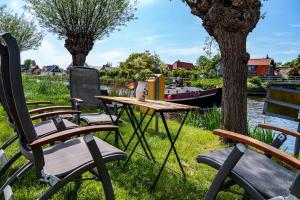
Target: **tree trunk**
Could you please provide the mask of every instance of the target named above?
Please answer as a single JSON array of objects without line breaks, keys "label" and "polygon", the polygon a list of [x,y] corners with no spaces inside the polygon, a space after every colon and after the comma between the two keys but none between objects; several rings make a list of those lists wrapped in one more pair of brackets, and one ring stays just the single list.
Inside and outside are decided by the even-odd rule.
[{"label": "tree trunk", "polygon": [[247,62],[249,59],[249,55],[246,51],[246,42],[248,34],[254,29],[261,16],[260,11],[262,5],[260,0],[184,0],[191,9],[191,13],[202,19],[202,23],[207,32],[216,39],[219,45],[221,53],[223,68],[223,82],[224,80],[222,99],[222,125],[224,129],[236,132],[243,134],[247,134]]},{"label": "tree trunk", "polygon": [[224,32],[220,31],[218,34],[218,40],[222,56],[223,70],[223,83],[222,104],[222,128],[228,130],[247,135],[248,128],[247,127],[247,62],[249,59],[249,55],[246,51],[246,40],[247,36],[245,34],[238,32]]},{"label": "tree trunk", "polygon": [[72,55],[72,60],[73,66],[84,66],[86,59],[87,55],[85,55],[81,53],[75,53],[73,54]]},{"label": "tree trunk", "polygon": [[90,51],[93,47],[93,37],[90,36],[86,34],[67,34],[67,38],[65,41],[65,46],[72,56],[72,65],[75,66],[84,66],[86,59],[86,58]]}]

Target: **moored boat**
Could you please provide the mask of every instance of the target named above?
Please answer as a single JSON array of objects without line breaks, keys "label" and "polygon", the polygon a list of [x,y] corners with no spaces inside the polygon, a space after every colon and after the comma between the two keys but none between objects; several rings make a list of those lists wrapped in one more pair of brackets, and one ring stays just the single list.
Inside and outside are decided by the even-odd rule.
[{"label": "moored boat", "polygon": [[200,88],[194,87],[178,87],[175,85],[167,85],[165,89],[165,101],[190,105],[193,105],[198,106],[202,108],[207,108],[215,106],[220,106],[221,104],[222,92],[222,88],[216,88],[204,90]]}]

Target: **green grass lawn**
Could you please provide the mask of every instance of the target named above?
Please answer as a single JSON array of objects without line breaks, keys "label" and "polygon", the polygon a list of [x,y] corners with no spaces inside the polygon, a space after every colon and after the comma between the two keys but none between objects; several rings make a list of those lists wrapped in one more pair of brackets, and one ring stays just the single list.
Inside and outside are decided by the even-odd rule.
[{"label": "green grass lawn", "polygon": [[[116,199],[137,199],[155,200],[158,199],[176,199],[180,200],[187,199],[203,199],[216,173],[217,172],[208,166],[196,164],[196,155],[225,147],[220,142],[218,137],[214,136],[211,132],[185,125],[182,130],[176,144],[177,150],[182,162],[187,175],[186,179],[177,173],[180,169],[176,161],[175,155],[172,153],[166,166],[170,169],[165,168],[154,192],[150,192],[149,190],[157,174],[165,156],[170,147],[170,144],[162,126],[160,126],[160,133],[154,133],[151,129],[146,133],[146,137],[157,161],[157,163],[148,160],[145,156],[134,154],[134,155],[126,168],[122,171],[123,161],[108,164],[109,171],[112,181]],[[53,199],[104,199],[101,183],[96,181],[84,181],[78,189],[74,183],[69,184],[53,197]],[[38,181],[33,170],[31,170],[20,180],[12,187],[15,195],[15,199],[36,199],[46,190],[48,186]],[[49,100],[59,104],[63,104],[67,105],[68,91],[60,86],[52,86],[57,89],[43,89],[45,93],[38,92],[42,86],[38,86],[25,80],[24,84],[27,98],[29,100]],[[9,128],[6,122],[7,118],[2,108],[0,110],[0,142],[3,142],[13,134],[13,130]],[[120,131],[126,142],[132,134],[132,127],[127,121],[124,114],[124,122],[120,126]],[[217,199],[238,199],[241,197],[231,194],[221,192]],[[172,133],[175,133],[180,124],[175,121],[168,121]],[[7,176],[23,164],[26,163],[24,157],[10,170]],[[18,150],[17,143],[9,149],[9,154]],[[95,133],[94,135],[104,139],[106,133]],[[109,143],[114,144],[113,134],[108,140]],[[90,174],[86,173],[83,177],[90,177]],[[140,146],[137,151],[142,153]],[[4,181],[4,177],[0,182]]]}]

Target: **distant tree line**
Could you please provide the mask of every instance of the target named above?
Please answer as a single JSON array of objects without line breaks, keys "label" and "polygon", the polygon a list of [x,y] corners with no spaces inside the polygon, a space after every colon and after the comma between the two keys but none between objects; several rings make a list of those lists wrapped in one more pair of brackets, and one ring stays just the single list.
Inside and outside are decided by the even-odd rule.
[{"label": "distant tree line", "polygon": [[298,57],[290,61],[285,63],[284,65],[283,63],[283,66],[292,67],[296,67],[300,68],[300,55],[299,53]]}]

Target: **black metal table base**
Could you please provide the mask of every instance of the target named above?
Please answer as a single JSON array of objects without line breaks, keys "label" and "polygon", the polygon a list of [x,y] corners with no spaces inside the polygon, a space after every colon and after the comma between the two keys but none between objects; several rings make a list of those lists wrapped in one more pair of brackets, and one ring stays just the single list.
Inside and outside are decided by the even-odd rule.
[{"label": "black metal table base", "polygon": [[[126,167],[131,158],[139,144],[140,144],[147,158],[151,160],[156,161],[153,155],[149,145],[145,137],[145,133],[151,122],[154,116],[158,113],[161,117],[164,127],[171,145],[160,169],[158,174],[155,179],[153,184],[150,189],[153,191],[162,173],[163,169],[164,169],[172,151],[174,152],[177,161],[182,173],[185,178],[186,176],[184,170],[176,149],[175,144],[188,115],[189,110],[185,111],[186,112],[178,130],[174,138],[173,139],[171,134],[164,115],[164,112],[154,111],[153,112],[150,117],[150,118],[143,129],[142,125],[146,118],[150,110],[148,107],[146,111],[141,118],[139,122],[134,113],[132,106],[128,104],[124,104],[123,111],[119,113],[115,122],[112,117],[111,118],[115,125],[117,125],[120,118],[124,111],[125,111],[134,130],[134,131],[126,146],[120,134],[119,135],[123,143],[124,147],[124,151],[126,151],[133,140],[134,136],[137,136],[138,139],[134,146],[123,167],[124,168]],[[108,109],[108,113],[111,117],[111,115]],[[105,102],[102,103],[106,106]]]},{"label": "black metal table base", "polygon": [[[126,151],[127,150],[135,135],[138,137],[138,141],[140,139],[140,135],[139,135],[138,131],[142,132],[141,127],[142,124],[144,120],[150,109],[147,109],[146,113],[143,116],[141,121],[139,123],[138,121],[134,114],[134,112],[130,105],[124,104],[123,105],[122,109],[118,114],[116,120],[113,120],[113,118],[105,102],[102,99],[102,102],[105,108],[106,112],[110,117],[114,125],[118,126],[120,118],[124,112],[125,111],[129,119],[134,130],[134,132],[131,137],[128,143],[126,145],[119,131],[116,132],[115,139],[115,143],[118,144],[118,137],[121,140],[124,147],[124,151]],[[147,141],[146,140],[144,136],[142,136],[143,140],[143,142],[141,142],[141,145],[146,156],[149,159],[155,160]],[[109,135],[108,135],[105,138],[106,140]],[[149,155],[150,153],[150,157]]]},{"label": "black metal table base", "polygon": [[162,166],[161,167],[159,172],[152,186],[151,185],[151,190],[152,192],[155,188],[157,181],[158,183],[159,177],[160,177],[163,170],[172,151],[174,152],[178,163],[180,167],[182,173],[185,178],[186,176],[181,162],[175,147],[175,144],[177,140],[183,126],[189,112],[190,111],[187,111],[179,128],[173,140],[170,132],[165,118],[163,112],[160,112],[160,116],[161,116],[165,129],[165,130],[167,133],[169,140],[171,144],[171,146],[164,161]]}]

